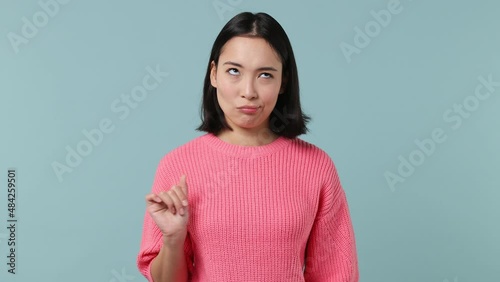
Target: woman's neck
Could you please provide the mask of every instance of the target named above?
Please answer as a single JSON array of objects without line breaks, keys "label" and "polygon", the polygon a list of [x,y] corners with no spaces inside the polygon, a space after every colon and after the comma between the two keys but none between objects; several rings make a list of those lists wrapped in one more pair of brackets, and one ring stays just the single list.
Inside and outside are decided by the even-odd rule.
[{"label": "woman's neck", "polygon": [[245,131],[233,130],[235,131],[228,130],[224,130],[216,135],[221,140],[231,144],[245,146],[260,146],[269,144],[276,140],[279,136],[270,130],[266,128],[260,130],[256,132],[249,131]]}]

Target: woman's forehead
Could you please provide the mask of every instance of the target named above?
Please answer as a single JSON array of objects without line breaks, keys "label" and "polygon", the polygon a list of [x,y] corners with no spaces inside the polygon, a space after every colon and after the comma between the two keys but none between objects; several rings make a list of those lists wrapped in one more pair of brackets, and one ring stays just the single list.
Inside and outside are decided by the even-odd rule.
[{"label": "woman's forehead", "polygon": [[270,64],[276,66],[281,65],[281,61],[277,53],[265,39],[258,37],[246,37],[236,36],[227,41],[221,50],[219,61],[222,59],[232,61],[244,66],[245,64],[250,65]]}]

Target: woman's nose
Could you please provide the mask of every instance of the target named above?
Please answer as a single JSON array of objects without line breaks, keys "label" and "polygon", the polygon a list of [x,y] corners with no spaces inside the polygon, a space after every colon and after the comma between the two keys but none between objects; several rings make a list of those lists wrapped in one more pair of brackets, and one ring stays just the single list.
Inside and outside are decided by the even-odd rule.
[{"label": "woman's nose", "polygon": [[242,94],[245,98],[249,99],[256,98],[257,96],[256,89],[254,83],[255,83],[254,79],[253,79],[249,77],[243,82],[244,84],[244,88]]}]

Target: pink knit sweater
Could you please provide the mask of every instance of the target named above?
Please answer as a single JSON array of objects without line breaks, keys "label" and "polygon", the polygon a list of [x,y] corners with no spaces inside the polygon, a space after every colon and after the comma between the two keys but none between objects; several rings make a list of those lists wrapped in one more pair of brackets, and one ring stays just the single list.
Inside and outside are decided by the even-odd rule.
[{"label": "pink knit sweater", "polygon": [[[325,151],[299,138],[290,139],[280,137],[271,143],[261,146],[241,146],[228,143],[211,134],[207,133],[192,140],[166,154],[160,161],[152,187],[154,193],[169,189],[178,182],[182,173],[187,175],[189,210],[188,234],[184,246],[185,255],[188,262],[189,281],[212,282],[258,282],[284,281],[329,282],[355,282],[359,280],[358,264],[354,233],[344,190],[341,186],[334,164]],[[150,264],[160,250],[162,243],[161,233],[147,212],[144,219],[143,236],[137,260],[139,270],[149,281],[153,281],[150,272]]]}]

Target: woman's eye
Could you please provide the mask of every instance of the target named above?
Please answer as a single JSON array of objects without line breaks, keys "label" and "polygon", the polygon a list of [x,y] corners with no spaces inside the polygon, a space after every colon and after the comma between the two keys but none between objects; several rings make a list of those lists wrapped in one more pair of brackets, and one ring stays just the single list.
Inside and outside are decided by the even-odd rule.
[{"label": "woman's eye", "polygon": [[272,75],[269,73],[262,73],[261,76],[265,78],[272,78]]},{"label": "woman's eye", "polygon": [[234,68],[232,68],[228,70],[228,73],[232,75],[236,75],[239,74],[238,70]]}]

